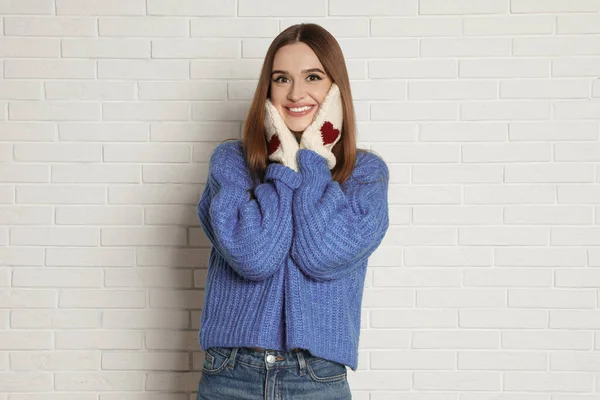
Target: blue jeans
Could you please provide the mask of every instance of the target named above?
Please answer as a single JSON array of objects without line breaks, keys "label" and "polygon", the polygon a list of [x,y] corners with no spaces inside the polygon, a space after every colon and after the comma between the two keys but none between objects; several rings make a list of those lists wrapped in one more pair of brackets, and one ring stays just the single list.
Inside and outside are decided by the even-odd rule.
[{"label": "blue jeans", "polygon": [[207,349],[196,400],[347,400],[352,399],[347,379],[347,367],[342,364],[311,355],[308,350],[296,350],[285,352],[272,350],[258,351],[244,347],[224,348],[220,346]]}]

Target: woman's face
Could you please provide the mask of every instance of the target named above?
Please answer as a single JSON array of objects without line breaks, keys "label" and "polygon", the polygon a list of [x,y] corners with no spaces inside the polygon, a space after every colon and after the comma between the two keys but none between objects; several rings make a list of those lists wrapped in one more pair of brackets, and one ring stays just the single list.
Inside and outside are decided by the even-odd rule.
[{"label": "woman's face", "polygon": [[288,128],[298,136],[302,133],[312,121],[332,84],[330,77],[326,75],[325,70],[315,53],[308,45],[302,42],[281,47],[275,54],[270,86],[270,98],[272,103],[278,110]]}]

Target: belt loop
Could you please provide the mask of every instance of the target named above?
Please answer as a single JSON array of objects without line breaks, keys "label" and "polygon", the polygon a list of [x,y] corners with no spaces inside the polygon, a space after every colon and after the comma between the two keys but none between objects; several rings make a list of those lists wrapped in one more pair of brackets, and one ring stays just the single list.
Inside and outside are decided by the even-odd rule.
[{"label": "belt loop", "polygon": [[238,347],[233,347],[228,359],[228,363],[227,367],[230,369],[234,368],[236,356],[238,351]]},{"label": "belt loop", "polygon": [[305,369],[306,365],[302,350],[295,353],[296,354],[298,359],[299,365],[299,374],[300,376],[304,376],[305,374]]}]

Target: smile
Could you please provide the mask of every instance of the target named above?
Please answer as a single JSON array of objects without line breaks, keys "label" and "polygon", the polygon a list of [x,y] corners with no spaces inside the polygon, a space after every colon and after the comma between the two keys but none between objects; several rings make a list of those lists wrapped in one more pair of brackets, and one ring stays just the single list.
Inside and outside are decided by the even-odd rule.
[{"label": "smile", "polygon": [[315,106],[313,105],[311,106],[305,106],[296,108],[292,108],[284,107],[284,110],[285,108],[287,114],[294,117],[300,117],[306,115],[312,111]]}]

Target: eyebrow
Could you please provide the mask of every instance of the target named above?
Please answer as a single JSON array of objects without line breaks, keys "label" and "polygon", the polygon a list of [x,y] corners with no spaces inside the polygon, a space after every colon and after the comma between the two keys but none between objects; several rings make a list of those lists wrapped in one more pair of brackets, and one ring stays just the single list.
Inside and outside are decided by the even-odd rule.
[{"label": "eyebrow", "polygon": [[[309,69],[306,69],[301,71],[301,73],[318,72],[319,72],[325,75],[325,74],[321,69],[317,68],[313,68]],[[271,75],[278,73],[289,74],[288,71],[280,70],[275,70],[273,71],[272,71]]]}]

